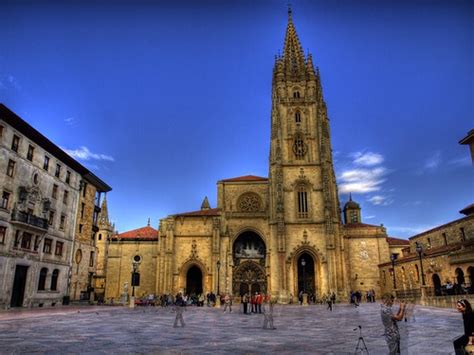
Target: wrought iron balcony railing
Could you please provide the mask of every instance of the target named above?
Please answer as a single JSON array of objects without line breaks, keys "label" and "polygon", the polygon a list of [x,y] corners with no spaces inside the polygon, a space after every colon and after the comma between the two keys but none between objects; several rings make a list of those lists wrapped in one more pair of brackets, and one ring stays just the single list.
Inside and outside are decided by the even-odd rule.
[{"label": "wrought iron balcony railing", "polygon": [[44,218],[39,217],[32,214],[14,209],[12,212],[11,219],[12,222],[16,222],[23,223],[28,225],[33,226],[46,231],[49,227],[48,220]]}]

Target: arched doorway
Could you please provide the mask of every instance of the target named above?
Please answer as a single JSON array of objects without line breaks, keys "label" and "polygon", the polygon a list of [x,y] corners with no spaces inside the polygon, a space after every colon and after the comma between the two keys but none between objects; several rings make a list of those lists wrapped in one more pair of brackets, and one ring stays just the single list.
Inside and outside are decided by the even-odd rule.
[{"label": "arched doorway", "polygon": [[261,292],[266,293],[267,289],[267,282],[265,272],[263,267],[252,261],[246,261],[237,267],[234,272],[233,279],[233,294],[241,296],[246,293],[254,294],[257,292]]},{"label": "arched doorway", "polygon": [[234,295],[242,295],[246,293],[254,294],[257,292],[267,293],[267,281],[265,269],[266,257],[266,247],[262,238],[256,233],[252,231],[245,231],[236,238],[233,244],[233,261],[235,268],[233,271],[233,280],[232,291]]},{"label": "arched doorway", "polygon": [[442,291],[441,282],[439,275],[435,273],[436,274],[433,274],[432,278],[435,294],[437,296],[438,296],[442,295]]},{"label": "arched doorway", "polygon": [[458,285],[460,285],[464,283],[465,281],[464,273],[462,269],[460,268],[456,268],[455,272],[456,276],[456,280]]},{"label": "arched doorway", "polygon": [[309,294],[315,294],[316,287],[315,278],[315,265],[313,257],[305,252],[299,256],[297,260],[298,292],[298,296],[301,292]]},{"label": "arched doorway", "polygon": [[194,265],[188,269],[186,276],[186,286],[185,293],[189,295],[198,295],[202,293],[203,291],[203,286],[202,279],[203,277],[201,269],[198,266]]},{"label": "arched doorway", "polygon": [[473,266],[469,266],[471,267],[468,267],[467,271],[470,283],[468,292],[471,294],[474,293],[474,268]]}]

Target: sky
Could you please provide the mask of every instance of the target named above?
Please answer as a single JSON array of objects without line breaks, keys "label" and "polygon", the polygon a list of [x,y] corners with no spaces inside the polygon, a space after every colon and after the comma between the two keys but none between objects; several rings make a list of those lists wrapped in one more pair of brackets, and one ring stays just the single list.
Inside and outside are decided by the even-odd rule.
[{"label": "sky", "polygon": [[[217,180],[245,175],[268,176],[272,72],[275,55],[282,52],[287,19],[287,1],[66,1],[0,1],[0,101],[59,146],[66,150],[114,189],[107,196],[110,216],[119,232],[145,226],[149,217],[154,228],[168,214],[198,210],[207,195],[212,207],[216,207]],[[310,52],[321,73],[323,90],[330,120],[335,170],[342,207],[350,194],[361,205],[363,222],[385,226],[390,236],[406,238],[461,217],[458,211],[474,202],[474,172],[467,146],[457,144],[474,126],[474,6],[472,1],[372,1],[316,1],[292,0],[293,21],[305,52]]]}]

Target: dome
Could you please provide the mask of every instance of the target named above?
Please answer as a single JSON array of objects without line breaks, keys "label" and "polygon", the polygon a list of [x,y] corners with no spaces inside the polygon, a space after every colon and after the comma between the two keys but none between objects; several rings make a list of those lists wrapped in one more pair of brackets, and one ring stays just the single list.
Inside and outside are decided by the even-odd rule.
[{"label": "dome", "polygon": [[349,209],[360,209],[360,205],[354,201],[353,202],[352,197],[350,194],[350,198],[349,200],[344,206],[344,210]]}]

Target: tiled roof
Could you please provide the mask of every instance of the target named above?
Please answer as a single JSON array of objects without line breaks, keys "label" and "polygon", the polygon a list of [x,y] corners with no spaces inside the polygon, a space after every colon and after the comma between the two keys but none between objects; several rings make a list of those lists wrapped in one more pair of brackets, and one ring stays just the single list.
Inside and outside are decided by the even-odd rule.
[{"label": "tiled roof", "polygon": [[125,232],[119,234],[114,236],[113,238],[120,239],[150,239],[148,240],[158,239],[159,233],[158,231],[153,228],[149,226],[144,227]]},{"label": "tiled roof", "polygon": [[367,224],[363,223],[350,223],[343,226],[346,228],[358,228],[371,227],[375,227],[379,228],[381,226]]},{"label": "tiled roof", "polygon": [[173,216],[177,216],[175,217],[183,216],[219,216],[220,214],[221,209],[219,208],[215,208],[213,209],[209,209],[194,211],[190,212],[180,213]]},{"label": "tiled roof", "polygon": [[391,237],[387,237],[386,239],[389,245],[410,245],[410,242],[408,240],[397,238]]},{"label": "tiled roof", "polygon": [[232,178],[220,180],[222,182],[236,182],[255,181],[268,181],[268,178],[255,176],[251,175],[247,175],[245,176],[244,176]]}]

